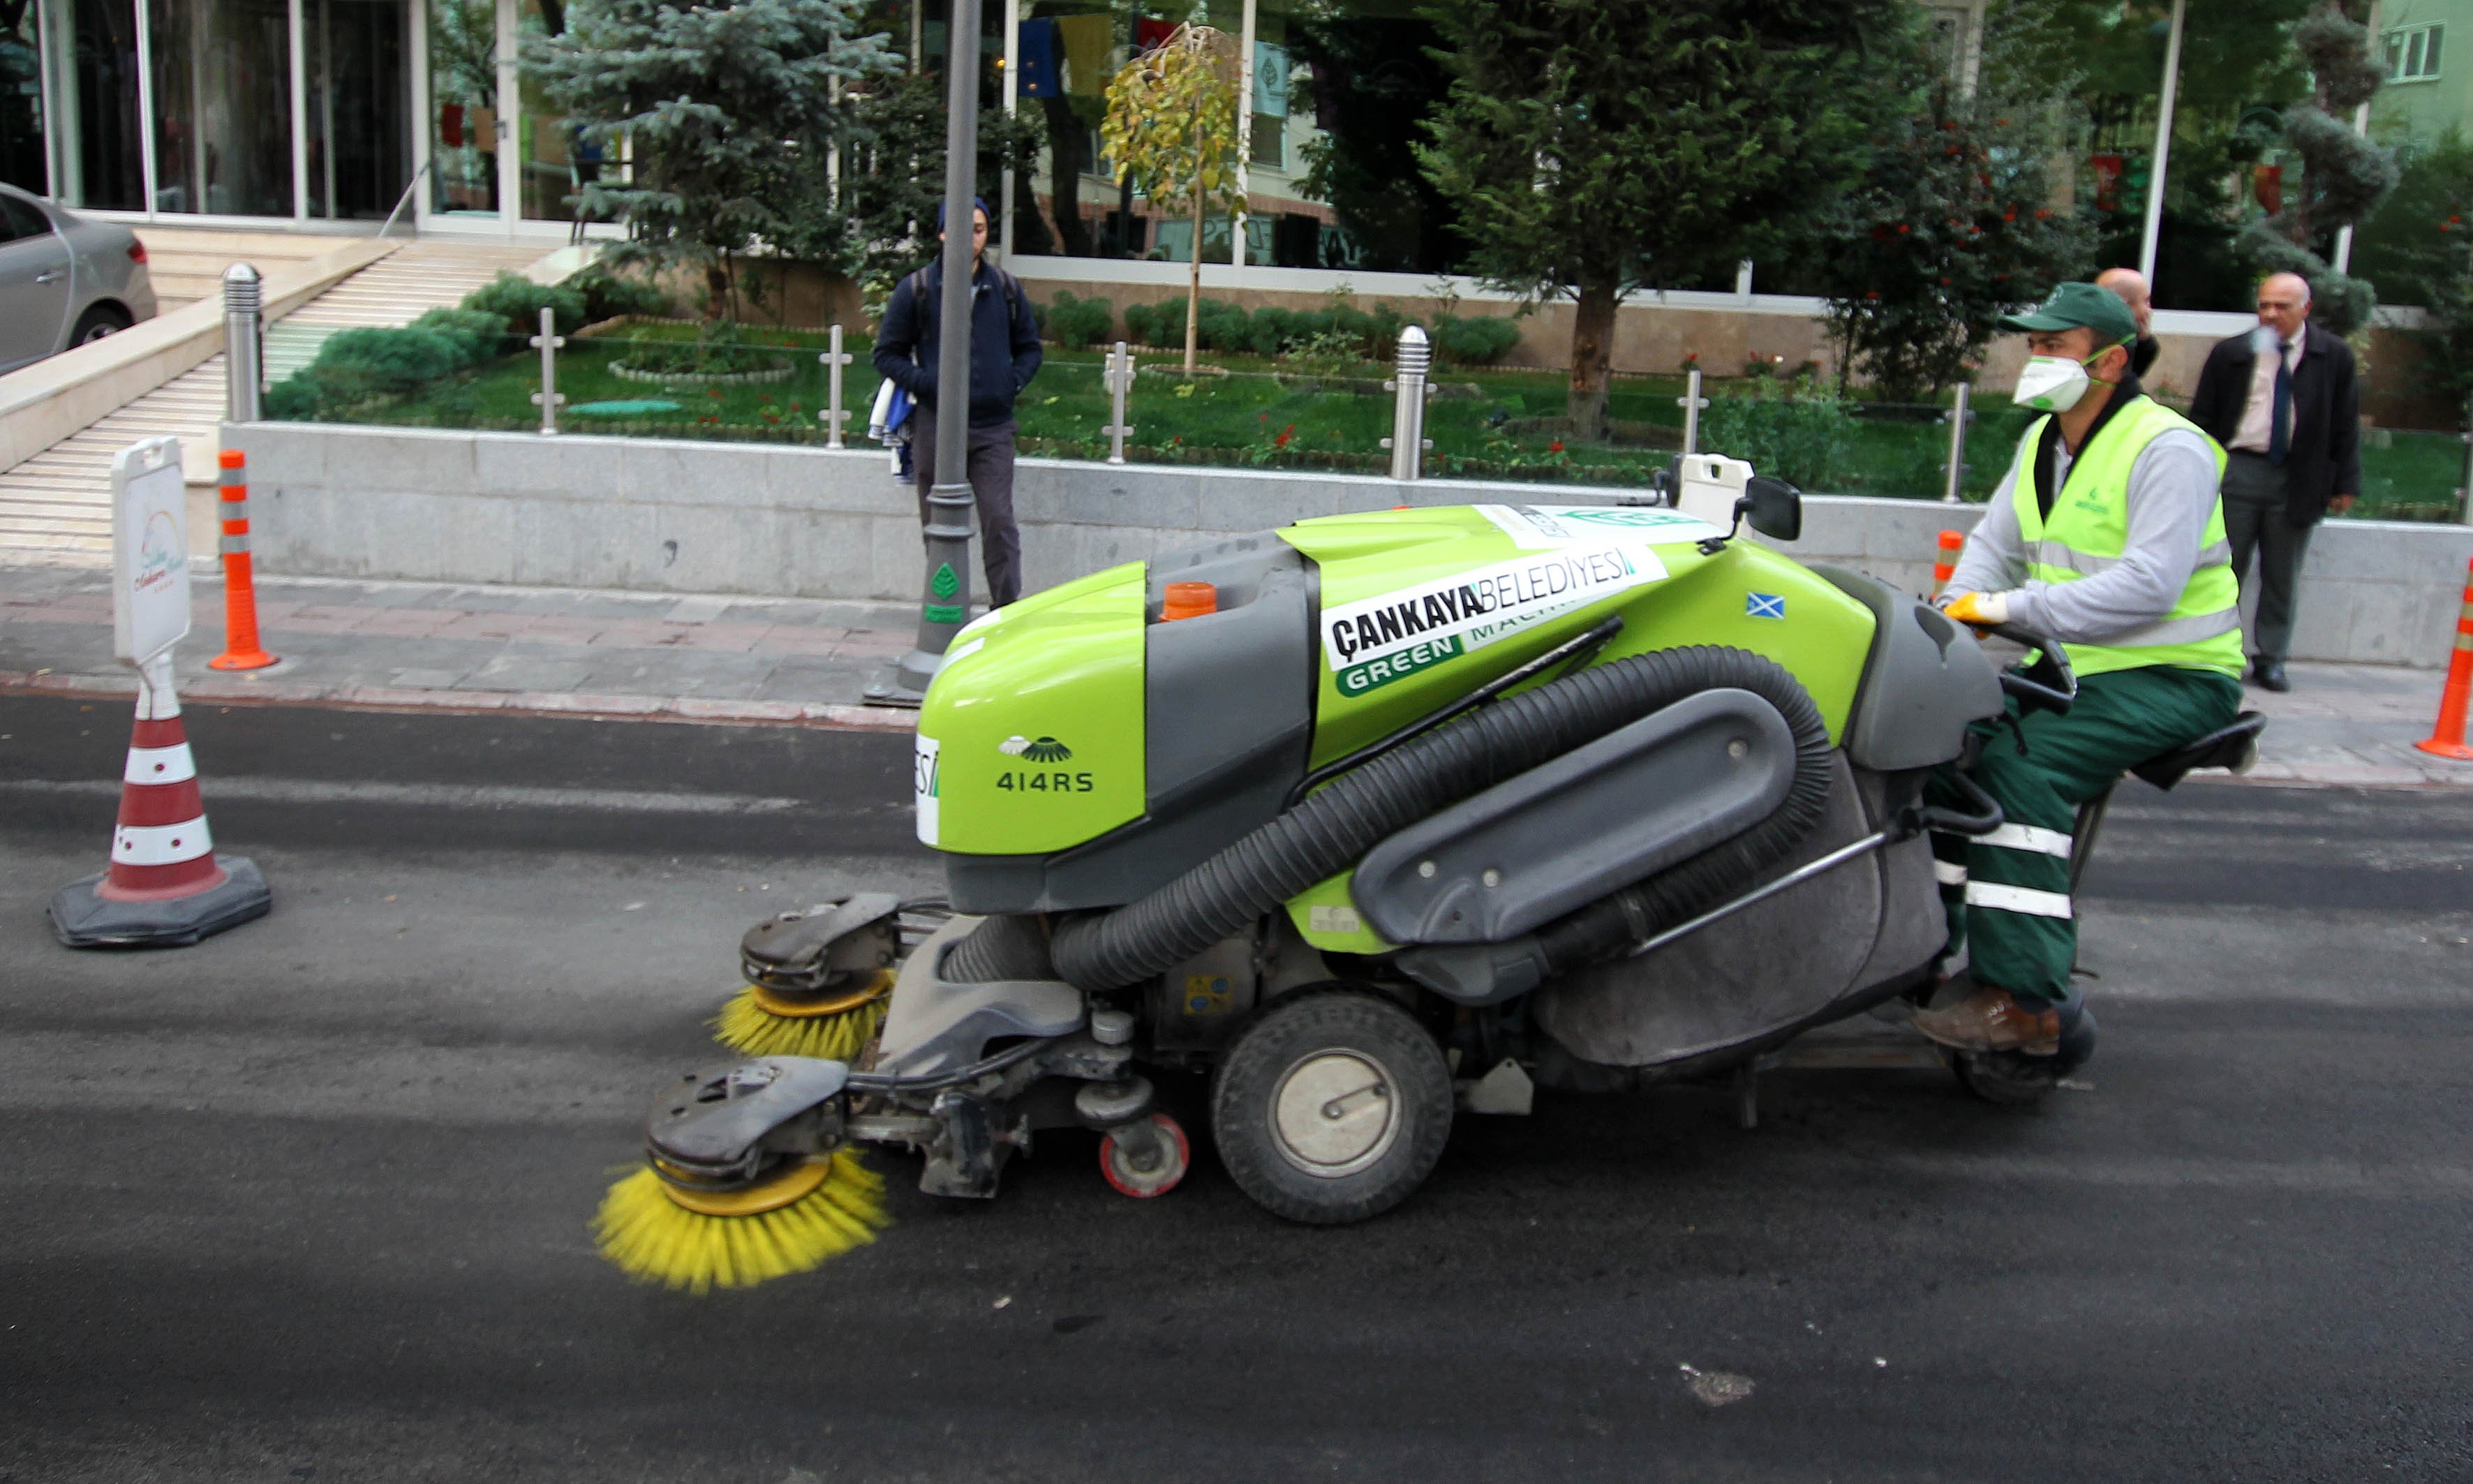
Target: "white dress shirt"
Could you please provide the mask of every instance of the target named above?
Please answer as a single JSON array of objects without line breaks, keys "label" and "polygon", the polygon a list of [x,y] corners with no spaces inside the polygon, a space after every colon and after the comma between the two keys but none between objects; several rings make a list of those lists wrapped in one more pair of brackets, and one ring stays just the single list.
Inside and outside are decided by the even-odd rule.
[{"label": "white dress shirt", "polygon": [[[2253,370],[2248,396],[2239,427],[2228,447],[2266,455],[2269,452],[2275,361],[2264,354],[2253,356]],[[2289,371],[2297,371],[2306,330],[2282,345],[2283,361]],[[2292,431],[2288,424],[2288,441]]]}]

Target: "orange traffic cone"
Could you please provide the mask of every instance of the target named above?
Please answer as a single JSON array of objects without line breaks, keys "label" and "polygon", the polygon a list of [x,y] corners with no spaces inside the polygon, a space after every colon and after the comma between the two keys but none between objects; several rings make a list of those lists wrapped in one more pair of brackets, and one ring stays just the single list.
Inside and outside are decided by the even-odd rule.
[{"label": "orange traffic cone", "polygon": [[227,651],[207,662],[219,670],[249,670],[276,664],[276,658],[263,651],[258,633],[248,513],[245,456],[241,450],[228,449],[220,451],[221,483],[219,487],[221,524],[220,547],[225,583],[227,632]]},{"label": "orange traffic cone", "polygon": [[1954,575],[1957,554],[1962,547],[1964,539],[1963,533],[1953,530],[1941,530],[1936,539],[1937,554],[1933,569],[1933,581],[1931,595],[1934,600],[1942,595],[1949,580]]},{"label": "orange traffic cone", "polygon": [[2473,699],[2473,563],[2468,563],[2467,585],[2463,592],[2449,670],[2432,737],[2415,744],[2420,751],[2454,759],[2473,761],[2473,746],[2467,746],[2468,699]]},{"label": "orange traffic cone", "polygon": [[180,946],[268,913],[272,896],[254,864],[241,857],[216,858],[172,680],[170,658],[160,657],[142,669],[137,712],[124,772],[124,786],[108,871],[61,889],[49,905],[56,935],[69,946]]}]

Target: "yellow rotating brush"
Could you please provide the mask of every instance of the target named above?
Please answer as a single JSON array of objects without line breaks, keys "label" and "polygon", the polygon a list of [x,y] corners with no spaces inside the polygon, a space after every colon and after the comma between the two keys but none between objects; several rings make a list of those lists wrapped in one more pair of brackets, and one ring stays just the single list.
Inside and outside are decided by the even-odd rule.
[{"label": "yellow rotating brush", "polygon": [[889,969],[863,975],[858,990],[818,997],[792,996],[753,983],[744,987],[710,1023],[722,1044],[754,1055],[788,1055],[851,1062],[874,1037],[883,1021],[896,974]]},{"label": "yellow rotating brush", "polygon": [[883,1181],[846,1148],[799,1161],[745,1188],[727,1191],[689,1190],[664,1181],[654,1167],[640,1168],[612,1185],[593,1223],[597,1245],[606,1257],[636,1281],[703,1295],[714,1288],[741,1288],[810,1269],[873,1239],[889,1221],[882,1209]]}]

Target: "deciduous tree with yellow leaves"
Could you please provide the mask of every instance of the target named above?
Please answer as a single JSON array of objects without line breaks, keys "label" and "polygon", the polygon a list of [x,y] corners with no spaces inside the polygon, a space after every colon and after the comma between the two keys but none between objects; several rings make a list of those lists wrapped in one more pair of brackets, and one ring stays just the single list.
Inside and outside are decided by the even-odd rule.
[{"label": "deciduous tree with yellow leaves", "polygon": [[1234,46],[1226,34],[1206,26],[1180,25],[1165,42],[1129,61],[1109,84],[1101,131],[1103,148],[1116,174],[1164,211],[1190,210],[1193,227],[1184,365],[1189,373],[1196,366],[1200,289],[1200,261],[1207,208],[1215,203],[1234,217],[1246,208],[1246,195],[1238,188],[1237,74]]}]

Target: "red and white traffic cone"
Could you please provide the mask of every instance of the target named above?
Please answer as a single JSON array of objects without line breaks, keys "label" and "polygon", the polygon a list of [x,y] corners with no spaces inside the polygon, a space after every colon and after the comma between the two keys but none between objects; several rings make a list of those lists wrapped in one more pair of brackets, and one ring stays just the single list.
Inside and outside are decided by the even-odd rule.
[{"label": "red and white traffic cone", "polygon": [[271,895],[254,864],[241,857],[216,859],[167,656],[143,667],[136,713],[108,871],[61,889],[49,909],[56,934],[69,946],[180,946],[263,915],[271,909]]}]

